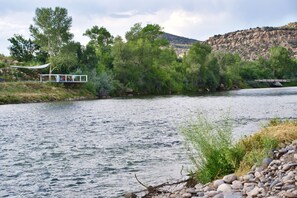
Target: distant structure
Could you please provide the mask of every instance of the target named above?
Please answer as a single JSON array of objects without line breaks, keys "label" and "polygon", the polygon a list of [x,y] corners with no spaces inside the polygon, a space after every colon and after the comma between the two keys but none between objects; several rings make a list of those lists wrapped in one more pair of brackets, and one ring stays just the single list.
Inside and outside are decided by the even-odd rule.
[{"label": "distant structure", "polygon": [[[88,82],[88,76],[86,75],[82,75],[64,74],[39,74],[39,81],[42,82],[46,82],[65,83],[84,83]],[[42,69],[46,68],[51,64],[49,63],[47,64],[36,66],[10,66],[11,68],[24,69],[31,69],[35,70],[38,69]]]}]

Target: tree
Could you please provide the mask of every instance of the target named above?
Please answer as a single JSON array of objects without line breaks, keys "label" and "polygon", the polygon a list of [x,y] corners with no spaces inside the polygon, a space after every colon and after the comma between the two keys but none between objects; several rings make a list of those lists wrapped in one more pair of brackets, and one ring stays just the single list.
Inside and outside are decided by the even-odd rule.
[{"label": "tree", "polygon": [[[67,16],[68,14],[67,9],[58,7],[54,9],[50,8],[37,8],[35,12],[36,15],[33,20],[36,26],[30,25],[30,31],[35,43],[39,45],[43,51],[45,51],[49,54],[50,60],[54,57],[58,55],[63,47],[69,43],[74,36],[69,32],[72,22],[72,18]],[[51,63],[49,73],[51,74],[55,67]]]},{"label": "tree", "polygon": [[11,56],[19,61],[26,62],[33,60],[35,53],[39,50],[39,46],[33,43],[31,39],[26,39],[21,35],[15,34],[13,37],[8,39],[11,43],[12,45],[9,47],[10,53]]},{"label": "tree", "polygon": [[122,87],[131,88],[136,92],[144,94],[150,94],[171,93],[180,90],[180,86],[178,86],[181,78],[176,74],[175,69],[177,57],[173,50],[168,46],[168,42],[160,38],[161,33],[161,27],[158,25],[149,24],[142,28],[140,23],[136,23],[126,34],[126,44],[121,38],[116,38],[112,51],[115,76],[124,86]]},{"label": "tree", "polygon": [[84,36],[88,36],[91,39],[87,46],[88,51],[84,51],[90,53],[90,54],[85,54],[90,57],[95,56],[91,54],[95,52],[95,54],[97,58],[97,62],[98,70],[104,71],[106,67],[107,68],[111,69],[112,67],[112,63],[113,59],[111,56],[111,46],[113,43],[113,37],[107,29],[103,27],[94,26],[90,29],[87,29],[85,33],[84,32]]},{"label": "tree", "polygon": [[276,78],[284,78],[284,75],[289,73],[291,71],[292,63],[290,57],[289,52],[286,48],[279,46],[275,46],[277,47],[272,47],[270,50],[270,56],[269,60],[272,71],[273,76]]}]

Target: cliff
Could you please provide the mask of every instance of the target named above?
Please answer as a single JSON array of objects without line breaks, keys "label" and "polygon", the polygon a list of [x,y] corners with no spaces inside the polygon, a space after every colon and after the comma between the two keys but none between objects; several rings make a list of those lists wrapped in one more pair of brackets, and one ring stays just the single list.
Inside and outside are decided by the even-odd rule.
[{"label": "cliff", "polygon": [[238,53],[243,59],[248,60],[254,60],[261,56],[267,58],[269,54],[269,48],[276,46],[282,46],[288,49],[291,53],[294,58],[297,58],[297,22],[293,23],[289,23],[288,25],[280,27],[270,27],[254,28],[227,33],[223,35],[215,35],[204,42],[208,43],[214,51],[221,51],[225,52]]}]

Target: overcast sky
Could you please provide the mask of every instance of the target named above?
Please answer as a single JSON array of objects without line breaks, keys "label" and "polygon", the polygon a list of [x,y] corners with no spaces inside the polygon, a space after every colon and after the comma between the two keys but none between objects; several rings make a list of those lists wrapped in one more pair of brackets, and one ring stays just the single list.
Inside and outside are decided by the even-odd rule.
[{"label": "overcast sky", "polygon": [[13,37],[14,34],[20,34],[27,38],[30,36],[29,29],[30,24],[33,24],[33,18],[35,15],[35,9],[43,7],[65,7],[68,11],[68,15],[72,17],[72,26],[71,31],[74,35],[74,40],[80,42],[84,45],[88,42],[88,38],[82,35],[85,31],[95,25],[104,27],[108,30],[115,36],[119,35],[124,36],[127,31],[136,23],[141,22],[144,26],[148,23],[158,24],[165,29],[162,29],[166,32],[199,40],[205,40],[216,34],[221,34],[242,29],[247,29],[252,27],[275,26],[280,26],[288,23],[297,21],[297,0],[0,0],[0,54],[9,55],[8,47],[10,43],[7,39]]}]

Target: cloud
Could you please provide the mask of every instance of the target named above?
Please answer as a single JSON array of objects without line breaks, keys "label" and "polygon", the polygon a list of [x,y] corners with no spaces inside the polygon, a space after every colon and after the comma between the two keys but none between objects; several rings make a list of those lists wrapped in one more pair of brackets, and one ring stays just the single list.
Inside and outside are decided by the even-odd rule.
[{"label": "cloud", "polygon": [[297,4],[297,0],[230,0],[226,1],[218,0],[151,0],[147,1],[131,0],[65,0],[61,1],[57,0],[12,0],[1,2],[0,13],[0,27],[1,31],[0,40],[0,53],[8,54],[7,48],[10,43],[6,40],[14,35],[15,33],[22,34],[27,38],[30,34],[28,28],[30,24],[33,24],[33,18],[35,15],[35,9],[42,7],[55,7],[57,6],[66,8],[73,21],[71,31],[75,35],[74,39],[84,44],[88,43],[88,38],[82,35],[85,31],[95,25],[106,27],[114,36],[118,35],[123,36],[135,23],[140,22],[144,25],[148,23],[158,24],[164,28],[164,31],[174,34],[194,38],[200,40],[204,40],[211,36],[241,29],[246,29],[251,27],[274,26],[278,26],[283,25],[289,22],[297,21],[297,14],[296,10]]}]

